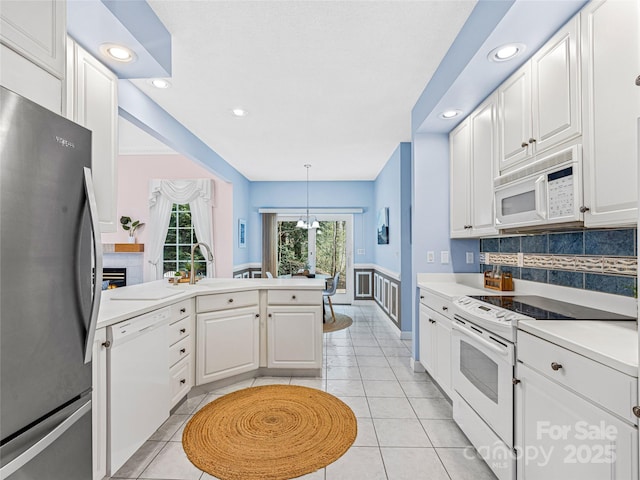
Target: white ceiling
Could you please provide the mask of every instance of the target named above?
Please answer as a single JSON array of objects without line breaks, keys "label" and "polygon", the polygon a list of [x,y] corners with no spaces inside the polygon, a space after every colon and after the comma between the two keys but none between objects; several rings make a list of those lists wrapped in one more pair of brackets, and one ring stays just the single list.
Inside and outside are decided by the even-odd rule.
[{"label": "white ceiling", "polygon": [[[475,5],[475,0],[388,1],[216,1],[149,0],[150,5],[172,35],[173,53],[172,89],[157,90],[144,79],[132,82],[250,180],[304,180],[306,173],[304,163],[312,163],[311,180],[374,180],[400,142],[411,140],[410,117],[412,108]],[[131,124],[128,133],[121,136],[121,152],[142,153]],[[245,118],[236,118],[230,113],[234,107],[242,107],[249,112]]]}]

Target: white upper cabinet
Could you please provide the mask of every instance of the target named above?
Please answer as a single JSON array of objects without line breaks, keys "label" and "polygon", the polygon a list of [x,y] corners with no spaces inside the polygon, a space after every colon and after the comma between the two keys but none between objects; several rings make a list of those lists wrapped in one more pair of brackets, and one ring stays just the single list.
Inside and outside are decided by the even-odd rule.
[{"label": "white upper cabinet", "polygon": [[65,57],[66,19],[66,2],[61,0],[33,1],[13,1],[1,0],[0,5],[0,84],[28,99],[58,114],[63,114],[63,86]]},{"label": "white upper cabinet", "polygon": [[66,7],[66,2],[58,0],[32,0],[28,1],[10,0],[3,0],[0,5],[0,41],[5,45],[58,78],[64,78],[65,68]]},{"label": "white upper cabinet", "polygon": [[584,217],[586,226],[612,226],[637,223],[638,119],[640,115],[640,86],[635,85],[635,79],[640,73],[640,48],[639,3],[635,0],[616,0],[612,1],[592,1],[582,11],[582,42],[583,109],[585,113],[585,125],[583,139],[584,189],[585,205],[588,209]]},{"label": "white upper cabinet", "polygon": [[469,119],[465,119],[458,127],[450,133],[450,234],[452,238],[469,236],[468,232],[471,227],[469,217],[470,150],[470,124]]},{"label": "white upper cabinet", "polygon": [[531,81],[530,64],[527,63],[499,87],[500,128],[501,152],[499,167],[501,172],[512,165],[518,163],[532,155],[529,142],[531,135]]},{"label": "white upper cabinet", "polygon": [[571,20],[551,39],[520,69],[499,87],[498,92],[499,98],[501,147],[499,169],[501,173],[513,166],[535,155],[581,134],[580,78],[578,52],[579,26],[579,15]]},{"label": "white upper cabinet", "polygon": [[67,77],[67,117],[92,131],[92,168],[99,219],[102,233],[116,232],[118,223],[116,218],[117,190],[117,129],[118,125],[117,98],[117,76],[69,38],[68,42]]},{"label": "white upper cabinet", "polygon": [[455,238],[496,234],[493,191],[494,166],[496,162],[496,98],[494,94],[481,105],[450,134],[451,198],[450,237]]},{"label": "white upper cabinet", "polygon": [[476,236],[496,234],[493,181],[495,175],[494,168],[497,157],[497,108],[495,94],[482,104],[471,116],[471,168],[470,172],[471,184],[470,216],[471,224],[471,235]]}]

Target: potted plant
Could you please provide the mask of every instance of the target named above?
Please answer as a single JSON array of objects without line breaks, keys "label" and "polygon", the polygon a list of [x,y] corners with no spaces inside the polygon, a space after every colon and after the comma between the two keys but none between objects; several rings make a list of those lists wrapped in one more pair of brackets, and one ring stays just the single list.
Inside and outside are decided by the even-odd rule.
[{"label": "potted plant", "polygon": [[122,228],[126,231],[128,231],[129,235],[128,243],[136,243],[135,235],[135,231],[140,228],[146,224],[136,220],[137,221],[132,221],[131,217],[127,216],[121,216],[120,221]]}]

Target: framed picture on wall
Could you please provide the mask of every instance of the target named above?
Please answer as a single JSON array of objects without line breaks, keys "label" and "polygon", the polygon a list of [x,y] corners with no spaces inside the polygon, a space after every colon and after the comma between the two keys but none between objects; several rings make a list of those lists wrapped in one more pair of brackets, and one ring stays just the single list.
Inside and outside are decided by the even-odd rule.
[{"label": "framed picture on wall", "polygon": [[239,248],[245,248],[246,246],[246,220],[242,219],[238,219],[238,244]]},{"label": "framed picture on wall", "polygon": [[389,207],[383,207],[378,211],[377,220],[377,243],[380,245],[385,244],[389,244]]}]

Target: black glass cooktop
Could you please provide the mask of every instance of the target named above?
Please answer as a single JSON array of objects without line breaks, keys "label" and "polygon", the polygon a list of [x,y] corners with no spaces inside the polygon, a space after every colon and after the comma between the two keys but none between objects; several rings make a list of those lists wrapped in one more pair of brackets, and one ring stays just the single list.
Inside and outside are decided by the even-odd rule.
[{"label": "black glass cooktop", "polygon": [[636,318],[626,316],[614,313],[542,297],[526,295],[503,296],[493,295],[483,295],[479,296],[470,296],[470,297],[490,304],[499,307],[540,320],[612,320],[623,321],[636,320]]}]

